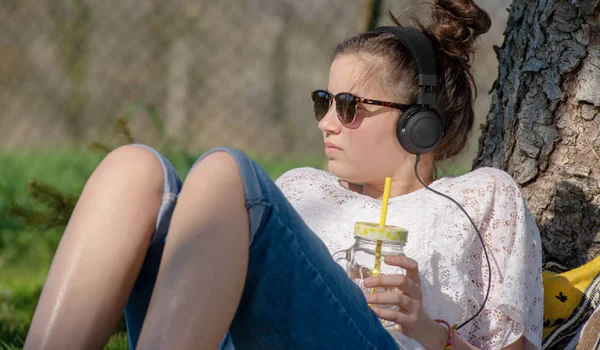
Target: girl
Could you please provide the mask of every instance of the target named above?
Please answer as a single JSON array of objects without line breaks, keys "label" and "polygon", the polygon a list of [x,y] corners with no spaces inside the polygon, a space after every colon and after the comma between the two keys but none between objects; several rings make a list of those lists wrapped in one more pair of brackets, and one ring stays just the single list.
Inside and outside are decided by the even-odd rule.
[{"label": "girl", "polygon": [[[469,63],[474,38],[490,29],[490,17],[470,0],[436,0],[431,24],[417,32],[391,28],[358,35],[339,44],[330,71],[328,88],[311,94],[319,127],[323,134],[329,172],[306,168],[291,170],[273,183],[265,172],[240,151],[224,148],[213,149],[199,159],[182,185],[170,162],[148,146],[132,145],[119,148],[107,156],[88,180],[56,253],[27,338],[25,349],[95,349],[105,345],[125,308],[131,347],[165,349],[247,349],[391,349],[395,348],[458,349],[519,349],[540,347],[542,314],[541,255],[539,232],[513,180],[501,170],[481,168],[462,176],[435,179],[435,163],[453,156],[462,150],[473,123],[474,86]],[[402,293],[364,294],[331,258],[331,253],[352,244],[352,227],[356,221],[379,221],[384,178],[393,177],[387,222],[410,230],[405,257],[386,258],[386,263],[406,269],[406,274],[373,277],[365,280],[365,287],[397,287]],[[397,324],[388,332],[378,318]],[[439,195],[435,191],[451,196],[466,210]],[[397,310],[377,306],[396,305]]]}]

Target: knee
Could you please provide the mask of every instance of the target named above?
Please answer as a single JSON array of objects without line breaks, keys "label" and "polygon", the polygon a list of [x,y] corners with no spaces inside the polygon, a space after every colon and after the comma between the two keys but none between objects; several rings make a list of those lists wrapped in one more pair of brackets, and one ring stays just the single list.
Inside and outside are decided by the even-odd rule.
[{"label": "knee", "polygon": [[235,158],[227,152],[223,151],[215,151],[202,158],[193,168],[188,175],[186,182],[195,182],[200,181],[202,182],[213,181],[225,183],[241,183],[239,169]]},{"label": "knee", "polygon": [[100,164],[95,172],[98,177],[120,182],[122,185],[131,186],[131,189],[138,188],[143,188],[148,191],[162,193],[164,184],[164,171],[160,160],[152,151],[139,145],[126,145],[117,148],[109,153]]}]

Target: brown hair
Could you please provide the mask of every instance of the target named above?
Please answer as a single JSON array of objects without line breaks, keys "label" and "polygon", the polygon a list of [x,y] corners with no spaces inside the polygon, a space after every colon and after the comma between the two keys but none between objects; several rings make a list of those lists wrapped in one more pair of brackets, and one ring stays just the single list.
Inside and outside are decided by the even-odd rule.
[{"label": "brown hair", "polygon": [[[445,129],[445,136],[433,152],[435,161],[443,160],[456,155],[463,149],[474,121],[473,103],[477,94],[475,82],[471,70],[471,58],[474,51],[473,44],[477,36],[487,32],[491,25],[490,16],[471,0],[435,0],[431,14],[431,23],[427,27],[417,21],[417,26],[432,42],[440,62],[441,74],[441,81],[439,86],[437,108],[441,113]],[[416,78],[416,64],[401,41],[391,34],[363,33],[346,40],[336,48],[335,57],[342,55],[354,55],[365,63],[366,71],[362,73],[367,78],[376,78],[386,86],[394,86],[393,95],[402,103],[413,103],[419,90]],[[396,25],[401,26],[400,22],[389,12],[390,16]]]}]

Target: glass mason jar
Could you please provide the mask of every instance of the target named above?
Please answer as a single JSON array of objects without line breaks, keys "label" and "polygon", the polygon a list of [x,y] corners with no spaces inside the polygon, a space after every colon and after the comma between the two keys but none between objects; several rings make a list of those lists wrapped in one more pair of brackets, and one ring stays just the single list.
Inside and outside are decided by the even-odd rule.
[{"label": "glass mason jar", "polygon": [[[396,288],[390,289],[379,288],[373,289],[364,288],[364,279],[373,276],[376,269],[378,255],[377,250],[378,241],[381,241],[378,275],[405,274],[404,269],[384,263],[384,256],[404,255],[404,249],[408,234],[408,230],[394,226],[386,226],[380,229],[377,223],[357,222],[355,225],[354,234],[355,242],[350,248],[338,251],[332,255],[335,261],[343,266],[350,279],[354,282],[365,292],[378,292],[397,293],[399,292]],[[392,322],[382,320],[384,327],[390,327],[395,326]],[[377,305],[377,307],[386,308],[397,309],[397,307],[388,305]]]}]

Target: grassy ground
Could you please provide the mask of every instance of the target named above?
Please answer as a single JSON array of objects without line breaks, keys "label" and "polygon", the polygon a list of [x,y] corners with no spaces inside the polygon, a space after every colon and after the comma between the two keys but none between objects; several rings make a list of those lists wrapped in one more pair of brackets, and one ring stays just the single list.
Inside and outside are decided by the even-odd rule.
[{"label": "grassy ground", "polygon": [[[27,224],[9,209],[15,205],[42,217],[52,217],[58,215],[46,206],[33,200],[28,185],[31,181],[54,186],[64,194],[78,195],[83,187],[86,180],[104,156],[100,152],[84,149],[49,150],[8,154],[0,152],[0,349],[21,349],[53,255],[65,226],[50,227],[46,224]],[[264,167],[272,178],[276,178],[289,169],[300,166],[310,166],[320,168],[323,164],[323,158],[315,157],[285,159],[251,156]],[[167,152],[167,157],[173,162],[183,179],[197,156],[181,153],[176,154]],[[123,321],[105,349],[127,349],[127,338]],[[454,169],[450,168],[450,173],[462,173]]]}]

